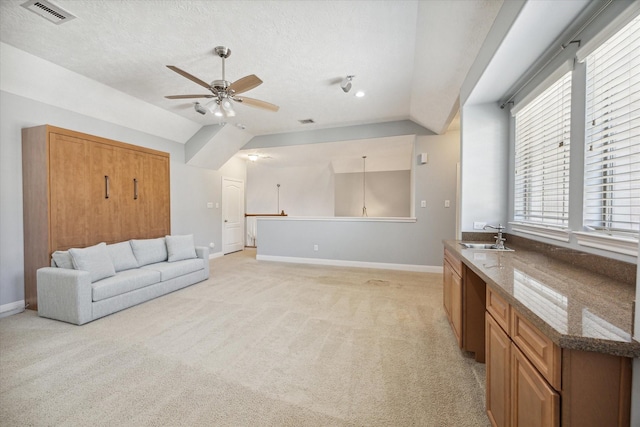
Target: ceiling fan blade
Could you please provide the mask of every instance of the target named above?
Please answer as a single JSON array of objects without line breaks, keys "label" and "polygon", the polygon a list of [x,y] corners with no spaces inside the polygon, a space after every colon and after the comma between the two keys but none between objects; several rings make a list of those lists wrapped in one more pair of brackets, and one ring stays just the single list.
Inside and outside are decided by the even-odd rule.
[{"label": "ceiling fan blade", "polygon": [[256,76],[257,75],[252,74],[244,77],[232,83],[229,87],[229,91],[234,91],[233,94],[239,94],[245,92],[254,88],[258,86],[263,83],[261,79]]},{"label": "ceiling fan blade", "polygon": [[208,89],[210,89],[210,84],[202,80],[175,66],[171,65],[167,65],[167,68],[171,69],[171,70],[204,87]]},{"label": "ceiling fan blade", "polygon": [[202,95],[181,95],[165,96],[165,98],[170,99],[180,99],[199,98],[213,98],[214,96],[215,95],[208,94],[204,94]]},{"label": "ceiling fan blade", "polygon": [[237,97],[232,98],[238,102],[254,107],[276,112],[279,110],[279,106],[263,101],[251,98],[241,97],[243,98]]}]

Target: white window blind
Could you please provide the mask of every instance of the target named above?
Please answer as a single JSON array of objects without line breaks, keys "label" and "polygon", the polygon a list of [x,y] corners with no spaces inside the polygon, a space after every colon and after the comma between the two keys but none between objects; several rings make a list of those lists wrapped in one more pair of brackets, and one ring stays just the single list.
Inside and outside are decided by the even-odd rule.
[{"label": "white window blind", "polygon": [[586,229],[607,231],[612,234],[625,233],[638,234],[640,227],[640,18],[639,16],[586,57],[587,69],[585,163],[584,225]]},{"label": "white window blind", "polygon": [[514,220],[554,226],[567,226],[569,213],[569,165],[571,97],[571,72],[568,72],[531,102],[515,114],[515,175]]}]

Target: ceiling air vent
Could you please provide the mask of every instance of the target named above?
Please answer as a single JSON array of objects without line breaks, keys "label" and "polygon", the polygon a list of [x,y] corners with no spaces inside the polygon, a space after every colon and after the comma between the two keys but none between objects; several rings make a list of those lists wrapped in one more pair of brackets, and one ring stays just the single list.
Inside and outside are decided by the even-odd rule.
[{"label": "ceiling air vent", "polygon": [[316,122],[312,119],[311,118],[307,119],[297,120],[300,122],[298,123],[305,124],[311,124]]},{"label": "ceiling air vent", "polygon": [[51,22],[57,25],[64,23],[76,18],[74,15],[66,11],[60,7],[46,0],[30,0],[20,5],[23,7],[37,14]]}]

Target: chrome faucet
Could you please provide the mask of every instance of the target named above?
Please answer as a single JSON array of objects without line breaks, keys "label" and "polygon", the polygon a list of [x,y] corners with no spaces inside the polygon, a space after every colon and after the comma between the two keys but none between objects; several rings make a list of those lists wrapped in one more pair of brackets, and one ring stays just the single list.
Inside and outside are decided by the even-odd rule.
[{"label": "chrome faucet", "polygon": [[482,228],[485,230],[488,228],[494,229],[498,231],[498,234],[494,237],[496,240],[494,245],[496,249],[505,249],[504,244],[505,240],[507,239],[503,238],[502,231],[506,228],[500,224],[498,226],[490,225],[486,225]]}]

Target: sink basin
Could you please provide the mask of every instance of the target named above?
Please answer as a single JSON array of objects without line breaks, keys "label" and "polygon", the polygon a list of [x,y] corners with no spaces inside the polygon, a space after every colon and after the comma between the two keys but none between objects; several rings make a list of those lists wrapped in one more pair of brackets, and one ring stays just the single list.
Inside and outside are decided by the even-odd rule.
[{"label": "sink basin", "polygon": [[514,250],[507,247],[501,248],[503,249],[498,249],[495,244],[473,243],[466,243],[462,242],[459,244],[466,248],[480,250],[506,251],[512,251]]}]

